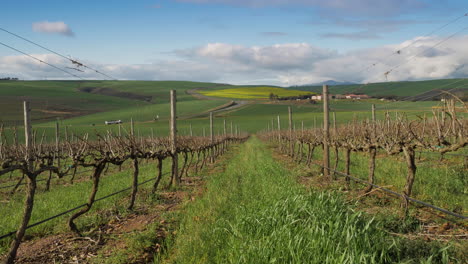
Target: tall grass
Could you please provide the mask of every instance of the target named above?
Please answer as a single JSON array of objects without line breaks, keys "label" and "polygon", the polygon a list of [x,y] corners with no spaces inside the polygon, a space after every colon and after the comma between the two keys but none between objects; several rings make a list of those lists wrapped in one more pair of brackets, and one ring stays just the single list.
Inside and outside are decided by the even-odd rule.
[{"label": "tall grass", "polygon": [[400,243],[380,229],[380,224],[362,217],[360,213],[354,211],[345,204],[338,194],[307,190],[296,182],[297,173],[287,170],[275,161],[263,145],[255,138],[241,147],[240,152],[227,165],[225,172],[210,177],[204,197],[187,207],[174,246],[174,256],[166,261],[176,263],[393,263],[412,258],[406,254],[398,254]]}]

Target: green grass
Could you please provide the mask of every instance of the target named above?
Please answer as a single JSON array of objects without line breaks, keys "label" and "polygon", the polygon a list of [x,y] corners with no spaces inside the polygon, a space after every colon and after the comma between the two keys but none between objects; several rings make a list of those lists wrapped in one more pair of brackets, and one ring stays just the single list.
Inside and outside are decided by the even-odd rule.
[{"label": "green grass", "polygon": [[296,182],[297,173],[286,169],[274,160],[264,145],[254,138],[242,146],[236,156],[227,163],[224,172],[213,175],[208,181],[205,194],[194,203],[189,205],[184,214],[181,226],[173,246],[173,256],[161,262],[182,263],[387,263],[402,262],[428,258],[432,253],[440,260],[448,261],[446,255],[432,251],[425,255],[400,254],[399,251],[405,249],[399,240],[390,238],[386,233],[379,229],[379,224],[371,220],[362,217],[360,213],[353,212],[337,194],[320,192],[312,190],[308,191]]},{"label": "green grass", "polygon": [[251,87],[243,87],[223,89],[213,90],[206,90],[199,91],[199,93],[207,96],[214,97],[228,98],[247,99],[268,99],[271,93],[272,93],[280,97],[297,96],[301,95],[312,94],[313,93],[301,91],[289,89],[275,87],[261,86],[259,87],[253,86]]},{"label": "green grass", "polygon": [[[174,81],[60,81],[0,81],[0,122],[8,125],[21,124],[23,115],[23,111],[22,101],[26,100],[30,101],[32,110],[32,120],[36,123],[38,123],[50,120],[69,118],[75,116],[81,116],[99,112],[105,112],[115,110],[120,110],[133,107],[131,111],[136,112],[135,107],[144,107],[152,104],[169,103],[169,91],[173,89],[177,90],[179,102],[191,101],[198,100],[186,93],[189,89],[209,87],[215,87],[219,84],[194,82]],[[150,103],[133,99],[104,95],[86,93],[78,90],[80,87],[107,88],[142,95],[148,95],[153,97]]]},{"label": "green grass", "polygon": [[[464,215],[468,214],[468,191],[466,187],[468,183],[465,174],[466,166],[466,162],[463,157],[453,156],[446,156],[446,161],[440,161],[440,156],[428,153],[419,153],[416,162],[417,168],[412,197],[426,202],[458,213]],[[379,152],[376,160],[375,173],[375,182],[377,185],[384,186],[397,192],[402,193],[406,178],[407,169],[403,154],[394,156],[386,156],[383,152]],[[358,152],[352,152],[351,157],[351,164],[350,171],[351,175],[367,181],[368,169],[368,157],[366,153]],[[340,159],[337,171],[344,171],[344,152],[340,150],[339,155]],[[314,154],[314,161],[322,161],[322,148],[316,147]],[[330,153],[331,164],[334,164],[335,154],[331,148]],[[353,188],[363,189],[366,187],[361,184],[356,184]],[[466,153],[468,149],[465,148],[457,153]],[[312,167],[320,171],[320,167],[311,165]]]},{"label": "green grass", "polygon": [[[277,125],[277,116],[280,116],[282,128],[286,128],[288,123],[288,106],[292,106],[293,120],[296,129],[300,129],[303,121],[305,128],[311,128],[315,125],[320,127],[323,123],[323,106],[321,103],[317,104],[294,104],[290,103],[274,104],[270,104],[252,103],[236,111],[228,113],[221,113],[217,114],[217,118],[224,118],[237,124],[244,130],[253,133],[266,129],[273,122],[276,129]],[[355,118],[359,120],[371,118],[371,105],[376,103],[376,114],[378,119],[383,119],[388,110],[393,116],[394,112],[405,113],[409,119],[414,119],[427,113],[431,115],[431,107],[437,105],[439,102],[407,102],[387,104],[377,100],[366,100],[351,102],[340,100],[333,100],[330,104],[331,111],[336,112],[337,124],[342,124],[351,121]]]},{"label": "green grass", "polygon": [[[91,190],[92,182],[89,180],[66,186],[60,185],[51,185],[50,192],[38,191],[34,203],[34,207],[30,224],[44,219],[67,210],[74,207],[87,202],[88,196]],[[0,202],[0,211],[3,215],[0,219],[0,234],[4,234],[17,229],[23,212],[22,210],[24,202],[24,191],[18,191],[7,201]],[[130,191],[128,191],[95,203],[90,212],[77,220],[78,228],[82,229],[88,226],[94,226],[99,224],[103,216],[93,213],[102,210],[117,207],[124,211],[126,207],[122,198],[130,196]],[[132,182],[131,169],[125,169],[120,172],[115,172],[101,177],[97,199],[111,193],[131,186]],[[35,227],[27,230],[26,235],[42,235],[61,232],[67,229],[66,222],[71,213],[65,215]],[[144,165],[140,167],[139,181],[142,182],[156,176],[156,165],[152,163],[148,165]],[[4,239],[0,241],[0,254],[6,250],[11,239]],[[153,181],[140,187],[137,198],[141,199],[144,189],[151,189]],[[167,172],[170,166],[164,165],[164,172]],[[164,175],[163,180],[167,180],[168,176]],[[42,182],[38,186],[46,184]]]}]

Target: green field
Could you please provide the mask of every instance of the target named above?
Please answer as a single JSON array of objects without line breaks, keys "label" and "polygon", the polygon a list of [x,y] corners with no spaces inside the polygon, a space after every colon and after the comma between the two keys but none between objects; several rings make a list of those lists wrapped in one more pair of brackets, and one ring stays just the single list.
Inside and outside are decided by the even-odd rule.
[{"label": "green field", "polygon": [[[468,79],[448,79],[444,80],[413,81],[392,82],[348,85],[330,86],[329,90],[331,94],[337,94],[358,93],[378,97],[388,97],[401,98],[410,97],[407,99],[414,100],[412,99],[418,100],[418,95],[421,95],[432,90],[449,90],[460,91],[463,89],[465,90],[461,92],[457,92],[458,95],[467,96],[468,94]],[[322,90],[322,86],[295,86],[291,89],[316,92],[320,93]]]},{"label": "green field", "polygon": [[[134,114],[139,113],[141,107],[148,109],[155,105],[169,103],[169,90],[174,89],[178,91],[178,102],[196,101],[196,99],[185,92],[191,89],[217,86],[217,84],[211,83],[186,82],[180,81],[162,81],[158,82],[146,81],[0,81],[0,121],[6,125],[21,124],[22,120],[22,101],[27,100],[31,103],[33,122],[40,123],[49,120],[61,119],[92,114],[99,112],[107,112],[117,110]],[[86,93],[79,90],[85,88],[104,88],[110,92],[106,94]],[[144,95],[152,97],[150,101],[132,99],[132,95]],[[143,113],[142,118],[150,118]],[[114,118],[112,114],[105,118]],[[82,120],[87,123],[95,121]],[[123,119],[128,116],[117,117]],[[102,119],[95,123],[102,123]],[[154,112],[160,111],[157,107]]]},{"label": "green field", "polygon": [[[60,119],[63,135],[65,125],[69,132],[80,135],[91,131],[91,138],[96,133],[106,134],[108,130],[117,132],[118,126],[105,126],[104,121],[122,119],[125,132],[129,130],[130,119],[134,120],[136,129],[140,135],[168,135],[169,103],[169,90],[177,89],[178,128],[180,134],[188,135],[190,124],[195,135],[203,135],[203,129],[207,133],[209,124],[207,112],[229,102],[227,98],[232,96],[230,90],[237,91],[237,97],[251,102],[243,106],[230,111],[215,113],[215,133],[222,131],[222,123],[225,118],[229,127],[232,122],[242,130],[253,133],[266,129],[274,118],[276,127],[276,116],[280,115],[283,125],[286,125],[288,105],[292,106],[295,127],[300,128],[303,121],[306,128],[322,123],[322,104],[299,103],[288,101],[277,103],[270,103],[266,100],[271,92],[281,96],[300,95],[304,92],[275,87],[266,87],[248,86],[242,87],[207,83],[168,81],[153,82],[149,81],[38,81],[24,82],[0,82],[0,119],[7,127],[15,124],[22,126],[22,100],[27,99],[32,103],[32,116],[34,127],[39,135],[45,132],[48,140],[52,140],[56,119]],[[415,118],[425,112],[430,113],[433,106],[437,106],[441,102],[395,102],[370,99],[372,100],[331,100],[330,110],[336,113],[338,124],[357,118],[370,118],[371,105],[376,104],[378,118],[382,118],[386,111],[395,112],[404,112],[411,118]],[[80,92],[79,87],[101,87],[134,94],[152,96],[151,102],[120,97]],[[211,99],[197,98],[187,93],[191,89],[212,96],[219,95]],[[10,140],[14,131],[7,128],[4,132]],[[19,139],[23,138],[22,128],[18,127]],[[27,98],[20,96],[22,94],[30,94]],[[44,112],[46,108],[53,112]]]}]

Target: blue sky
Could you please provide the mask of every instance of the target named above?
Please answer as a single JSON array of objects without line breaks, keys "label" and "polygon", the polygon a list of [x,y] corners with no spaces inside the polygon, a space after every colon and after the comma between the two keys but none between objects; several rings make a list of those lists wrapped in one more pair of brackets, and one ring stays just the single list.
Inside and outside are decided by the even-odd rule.
[{"label": "blue sky", "polygon": [[[459,77],[468,72],[463,65],[467,51],[459,41],[466,42],[468,30],[462,31],[453,38],[437,47],[437,56],[420,56],[416,59],[412,58],[446,37],[468,26],[468,17],[463,17],[443,29],[419,41],[398,58],[391,57],[394,51],[468,12],[468,1],[417,0],[236,0],[91,1],[7,0],[2,3],[1,27],[37,42],[51,49],[78,59],[120,79],[146,79],[150,80],[175,79],[251,84],[264,83],[283,85],[311,83],[331,79],[343,81],[366,82],[383,81],[381,72],[403,63],[412,69],[399,69],[400,73],[391,74],[392,80],[404,80]],[[70,78],[62,73],[36,64],[4,46],[0,46],[0,75],[15,75],[23,79]],[[63,67],[71,66],[66,62],[43,50],[0,31],[0,41]],[[358,72],[376,62],[382,65],[362,73]],[[82,78],[103,78],[84,72]],[[432,68],[427,69],[428,61]]]}]

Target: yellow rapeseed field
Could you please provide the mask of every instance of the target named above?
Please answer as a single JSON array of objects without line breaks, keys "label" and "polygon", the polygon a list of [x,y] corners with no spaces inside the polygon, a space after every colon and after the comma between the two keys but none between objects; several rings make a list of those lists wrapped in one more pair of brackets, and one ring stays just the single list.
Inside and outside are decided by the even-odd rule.
[{"label": "yellow rapeseed field", "polygon": [[314,94],[313,93],[305,91],[294,90],[282,88],[272,87],[244,87],[240,88],[236,88],[208,91],[199,91],[199,93],[207,96],[214,97],[232,98],[245,99],[268,99],[271,93],[272,93],[280,97],[295,96],[310,94]]}]

